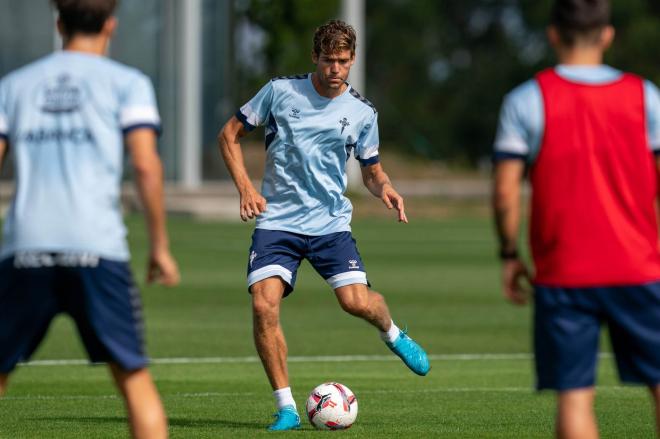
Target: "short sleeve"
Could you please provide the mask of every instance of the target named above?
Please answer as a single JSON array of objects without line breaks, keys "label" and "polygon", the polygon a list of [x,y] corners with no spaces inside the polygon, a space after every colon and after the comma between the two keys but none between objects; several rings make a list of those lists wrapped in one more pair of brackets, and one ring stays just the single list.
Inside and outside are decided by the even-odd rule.
[{"label": "short sleeve", "polygon": [[7,140],[9,135],[8,108],[8,101],[6,80],[2,80],[4,81],[0,81],[0,139]]},{"label": "short sleeve", "polygon": [[656,86],[649,81],[644,81],[644,87],[645,105],[649,146],[656,154],[660,154],[660,92]]},{"label": "short sleeve", "polygon": [[378,114],[374,112],[372,116],[362,129],[358,138],[355,151],[355,155],[362,167],[375,164],[379,162],[379,145],[378,122]]},{"label": "short sleeve", "polygon": [[525,83],[515,89],[505,97],[500,112],[497,131],[495,139],[493,157],[494,161],[509,159],[520,159],[528,161],[533,161],[539,150],[542,136],[544,121],[542,96],[536,81],[532,80]]},{"label": "short sleeve", "polygon": [[160,116],[158,111],[154,89],[150,79],[146,76],[142,74],[132,79],[127,91],[123,97],[120,110],[120,124],[124,134],[139,128],[151,128],[160,134],[161,126]]},{"label": "short sleeve", "polygon": [[236,114],[236,116],[243,124],[247,131],[251,131],[257,127],[264,124],[270,112],[273,100],[273,96],[274,92],[273,87],[273,81],[269,81],[252,99],[242,106]]}]

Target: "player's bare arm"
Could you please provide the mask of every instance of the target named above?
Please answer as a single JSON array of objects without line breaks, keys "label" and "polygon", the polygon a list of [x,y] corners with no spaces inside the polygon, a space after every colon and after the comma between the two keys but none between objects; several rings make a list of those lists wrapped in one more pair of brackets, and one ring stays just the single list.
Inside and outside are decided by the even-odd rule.
[{"label": "player's bare arm", "polygon": [[240,216],[243,221],[254,218],[266,210],[266,200],[256,189],[252,183],[249,176],[245,165],[240,143],[240,139],[247,134],[241,121],[234,116],[225,124],[218,137],[219,146],[222,156],[239,193],[240,197]]},{"label": "player's bare arm", "polygon": [[6,155],[7,151],[7,143],[5,140],[1,139],[0,140],[0,171],[1,171],[5,155]]},{"label": "player's bare arm", "polygon": [[529,274],[527,268],[517,255],[517,242],[519,233],[521,209],[521,190],[525,163],[520,160],[504,160],[496,164],[494,174],[494,187],[492,197],[492,202],[500,248],[500,254],[502,261],[502,274],[503,290],[506,298],[513,303],[521,305],[527,303],[529,295]]},{"label": "player's bare arm", "polygon": [[405,212],[403,199],[394,188],[388,176],[384,171],[380,163],[376,163],[362,168],[363,183],[373,195],[381,199],[388,209],[396,209],[398,212],[398,218],[399,222],[409,223]]},{"label": "player's bare arm", "polygon": [[179,283],[180,276],[178,267],[169,250],[169,241],[166,228],[163,189],[163,170],[156,146],[156,135],[152,129],[146,128],[131,131],[126,136],[125,141],[130,153],[135,174],[136,185],[144,208],[150,242],[150,252],[148,264],[147,283],[157,282],[167,286],[173,286]]}]

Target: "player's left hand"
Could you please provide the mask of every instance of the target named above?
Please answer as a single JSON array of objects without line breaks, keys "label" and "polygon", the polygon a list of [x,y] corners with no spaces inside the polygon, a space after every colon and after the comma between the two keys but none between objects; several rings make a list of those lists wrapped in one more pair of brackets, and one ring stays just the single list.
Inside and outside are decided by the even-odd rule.
[{"label": "player's left hand", "polygon": [[502,261],[502,279],[504,294],[507,300],[517,305],[525,305],[528,301],[531,295],[530,286],[531,281],[528,269],[524,263],[518,259],[511,259]]},{"label": "player's left hand", "polygon": [[169,251],[155,251],[150,254],[148,262],[147,275],[147,283],[151,284],[155,282],[169,287],[177,285],[180,281],[180,275],[178,266],[175,260],[172,256]]},{"label": "player's left hand", "polygon": [[387,207],[389,209],[396,209],[398,212],[398,222],[408,223],[407,217],[405,213],[404,205],[404,201],[402,197],[398,194],[390,184],[385,184],[382,191],[381,198],[383,202]]}]

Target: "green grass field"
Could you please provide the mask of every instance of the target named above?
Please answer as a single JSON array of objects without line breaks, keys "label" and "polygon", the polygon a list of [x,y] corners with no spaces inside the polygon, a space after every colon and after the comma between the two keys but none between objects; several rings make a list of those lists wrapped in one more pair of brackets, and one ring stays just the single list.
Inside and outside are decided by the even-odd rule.
[{"label": "green grass field", "polygon": [[[350,430],[330,434],[346,437],[391,438],[405,437],[480,438],[523,438],[552,437],[554,395],[534,393],[530,357],[529,308],[515,308],[500,298],[498,265],[489,220],[467,217],[433,221],[416,221],[406,226],[383,220],[355,222],[354,230],[372,285],[386,296],[396,323],[410,328],[410,332],[434,357],[431,374],[420,379],[389,353],[373,328],[341,311],[328,287],[305,262],[299,274],[296,292],[285,301],[282,318],[292,358],[290,365],[292,385],[299,407],[303,407],[308,392],[316,385],[329,380],[345,383],[356,393],[360,405],[357,421]],[[182,286],[170,290],[159,287],[143,288],[149,352],[155,360],[152,370],[168,411],[172,438],[248,438],[272,435],[264,430],[274,410],[271,392],[252,345],[249,297],[245,289],[245,265],[252,226],[232,223],[199,223],[177,218],[170,220],[171,241],[183,274]],[[18,367],[5,398],[0,399],[0,438],[88,438],[125,437],[127,433],[121,400],[117,397],[104,367],[50,363],[43,360],[85,359],[69,319],[60,316],[35,357],[37,364]],[[610,357],[601,361],[597,402],[598,416],[604,438],[653,438],[650,403],[645,389],[619,386]],[[135,273],[142,281],[145,234],[139,218],[129,218]],[[314,431],[305,419],[302,432],[286,433],[298,438],[326,434]]]}]

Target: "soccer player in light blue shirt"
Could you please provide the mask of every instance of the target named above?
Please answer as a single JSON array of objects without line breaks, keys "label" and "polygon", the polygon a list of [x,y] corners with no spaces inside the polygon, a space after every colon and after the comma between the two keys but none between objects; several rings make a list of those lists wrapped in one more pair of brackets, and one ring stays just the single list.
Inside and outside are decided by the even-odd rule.
[{"label": "soccer player in light blue shirt", "polygon": [[[349,313],[364,319],[380,330],[382,338],[413,372],[423,376],[429,372],[429,363],[425,351],[393,323],[383,296],[369,289],[366,272],[350,231],[352,205],[344,195],[347,183],[346,164],[352,154],[361,162],[363,179],[367,188],[389,208],[398,210],[398,221],[407,222],[403,200],[395,190],[380,164],[377,113],[375,108],[346,82],[355,54],[356,37],[353,28],[334,19],[316,30],[312,58],[316,68],[314,73],[272,79],[225,125],[219,137],[222,154],[240,195],[240,215],[243,220],[257,218],[248,260],[248,287],[252,295],[255,343],[274,393],[278,410],[277,419],[268,429],[286,430],[299,427],[299,419],[289,383],[286,361],[286,343],[279,321],[280,300],[293,291],[297,270],[303,259],[307,259],[334,291],[342,308]],[[253,186],[244,165],[239,140],[248,132],[261,125],[266,127],[266,164],[261,194]]]},{"label": "soccer player in light blue shirt", "polygon": [[167,422],[159,396],[148,369],[143,343],[143,325],[140,298],[129,267],[129,255],[120,208],[120,190],[125,144],[131,155],[138,187],[145,210],[150,239],[148,280],[170,285],[178,283],[179,275],[176,263],[170,254],[163,205],[162,166],[156,150],[156,135],[161,126],[152,85],[146,76],[137,70],[110,60],[104,56],[116,25],[113,13],[117,0],[53,0],[59,14],[57,25],[64,41],[64,50],[47,56],[11,73],[0,81],[0,163],[11,147],[16,185],[11,205],[5,219],[3,237],[0,243],[0,395],[5,391],[9,374],[19,362],[28,360],[43,338],[52,319],[63,311],[74,319],[91,362],[108,362],[113,377],[126,403],[132,436],[138,438],[167,438]]}]

